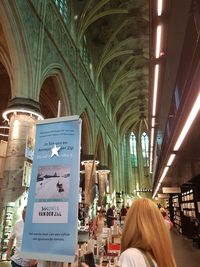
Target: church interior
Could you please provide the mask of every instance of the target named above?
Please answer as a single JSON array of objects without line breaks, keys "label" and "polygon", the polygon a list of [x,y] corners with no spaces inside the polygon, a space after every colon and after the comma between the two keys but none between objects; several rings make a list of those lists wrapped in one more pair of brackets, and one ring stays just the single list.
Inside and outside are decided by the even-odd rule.
[{"label": "church interior", "polygon": [[94,216],[99,207],[107,208],[110,203],[120,210],[123,205],[129,207],[136,198],[150,198],[164,206],[178,233],[193,240],[197,221],[200,221],[200,85],[200,2],[196,0],[72,0],[0,0],[0,7],[0,224],[0,258],[5,261],[5,253],[9,232],[27,202],[34,158],[35,134],[38,121],[78,115],[82,122],[80,147],[79,208],[88,216]]}]

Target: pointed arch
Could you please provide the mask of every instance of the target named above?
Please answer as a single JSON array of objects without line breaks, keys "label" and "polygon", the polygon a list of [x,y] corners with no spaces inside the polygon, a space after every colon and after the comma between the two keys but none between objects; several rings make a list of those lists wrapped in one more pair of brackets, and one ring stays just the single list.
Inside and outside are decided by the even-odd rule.
[{"label": "pointed arch", "polygon": [[69,115],[73,114],[69,93],[67,82],[65,78],[60,65],[58,65],[52,64],[45,69],[42,75],[41,82],[41,86],[39,91],[38,89],[38,94],[36,97],[40,99],[41,106],[42,105],[47,105],[47,101],[51,111],[50,113],[54,115],[54,118],[57,114],[58,102],[58,100],[61,100],[61,116]]},{"label": "pointed arch", "polygon": [[91,123],[88,114],[87,110],[85,110],[80,116],[82,120],[82,125],[81,142],[81,156],[87,155],[89,154],[93,154],[91,153],[93,146],[93,136],[92,132]]},{"label": "pointed arch", "polygon": [[33,98],[34,100],[38,100],[32,96],[33,90],[31,90],[33,85],[32,74],[32,67],[30,51],[29,52],[28,44],[23,25],[21,21],[20,16],[17,9],[15,0],[11,5],[9,1],[3,1],[0,6],[0,10],[1,24],[5,37],[6,43],[11,64],[10,66],[12,66],[9,70],[9,76],[12,77],[12,82],[11,87],[12,93],[12,97],[16,96],[21,97]]},{"label": "pointed arch", "polygon": [[112,145],[108,144],[107,151],[107,159],[108,157],[107,164],[108,168],[110,171],[109,178],[107,182],[106,187],[107,193],[110,193],[112,188],[113,188],[113,160],[111,146]]},{"label": "pointed arch", "polygon": [[96,146],[96,159],[100,161],[101,164],[104,164],[106,159],[105,154],[105,146],[102,133],[101,130],[98,132]]}]

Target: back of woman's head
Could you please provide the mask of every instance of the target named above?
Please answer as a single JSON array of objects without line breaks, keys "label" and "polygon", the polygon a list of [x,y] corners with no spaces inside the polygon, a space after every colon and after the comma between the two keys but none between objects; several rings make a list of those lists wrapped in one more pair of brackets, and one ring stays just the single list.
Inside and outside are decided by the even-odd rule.
[{"label": "back of woman's head", "polygon": [[125,221],[124,229],[122,234],[121,245],[121,250],[122,252],[127,249],[132,247],[144,250],[145,252],[150,254],[156,261],[159,267],[174,267],[175,265],[172,250],[171,240],[162,216],[159,210],[154,202],[145,198],[141,198],[134,201],[127,214]]}]

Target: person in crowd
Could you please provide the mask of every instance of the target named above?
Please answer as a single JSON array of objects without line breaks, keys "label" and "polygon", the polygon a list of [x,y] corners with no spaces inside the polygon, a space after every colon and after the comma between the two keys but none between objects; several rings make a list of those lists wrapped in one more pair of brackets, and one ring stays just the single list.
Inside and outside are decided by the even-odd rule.
[{"label": "person in crowd", "polygon": [[120,211],[120,224],[123,225],[124,223],[125,217],[127,213],[127,210],[123,204],[122,207]]},{"label": "person in crowd", "polygon": [[121,240],[121,254],[119,260],[119,267],[146,267],[150,266],[159,267],[176,267],[171,240],[169,233],[165,225],[164,221],[160,212],[156,205],[151,199],[141,198],[134,201],[127,214]]},{"label": "person in crowd", "polygon": [[115,208],[114,204],[111,208],[110,206],[110,204],[106,213],[107,228],[108,227],[109,228],[114,225],[114,220],[115,219],[114,212]]},{"label": "person in crowd", "polygon": [[[36,266],[37,263],[36,260],[31,260],[22,258],[20,254],[24,226],[24,224],[26,213],[26,208],[25,206],[22,212],[22,220],[18,221],[14,226],[9,239],[7,249],[6,255],[6,259],[9,260],[11,259],[11,266],[14,267],[31,267]],[[16,240],[14,255],[11,258],[11,254],[14,242],[15,238]]]},{"label": "person in crowd", "polygon": [[173,224],[167,215],[166,210],[164,208],[160,208],[160,211],[164,219],[165,224],[167,228],[168,230],[169,228],[169,230],[173,228]]},{"label": "person in crowd", "polygon": [[98,212],[97,216],[94,218],[93,223],[93,234],[95,238],[102,234],[103,232],[104,225],[105,219],[105,211],[104,209],[100,209]]}]

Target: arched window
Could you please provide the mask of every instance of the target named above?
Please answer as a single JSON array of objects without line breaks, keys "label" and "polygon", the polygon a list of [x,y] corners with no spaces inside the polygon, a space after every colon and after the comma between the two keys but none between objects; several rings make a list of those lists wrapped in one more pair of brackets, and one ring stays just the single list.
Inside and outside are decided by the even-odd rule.
[{"label": "arched window", "polygon": [[136,141],[136,137],[134,133],[132,132],[130,136],[130,149],[131,161],[132,167],[137,167],[138,163],[137,162],[137,152]]},{"label": "arched window", "polygon": [[149,166],[149,140],[148,136],[144,131],[142,135],[141,134],[141,139],[142,153],[144,165],[145,167]]}]

